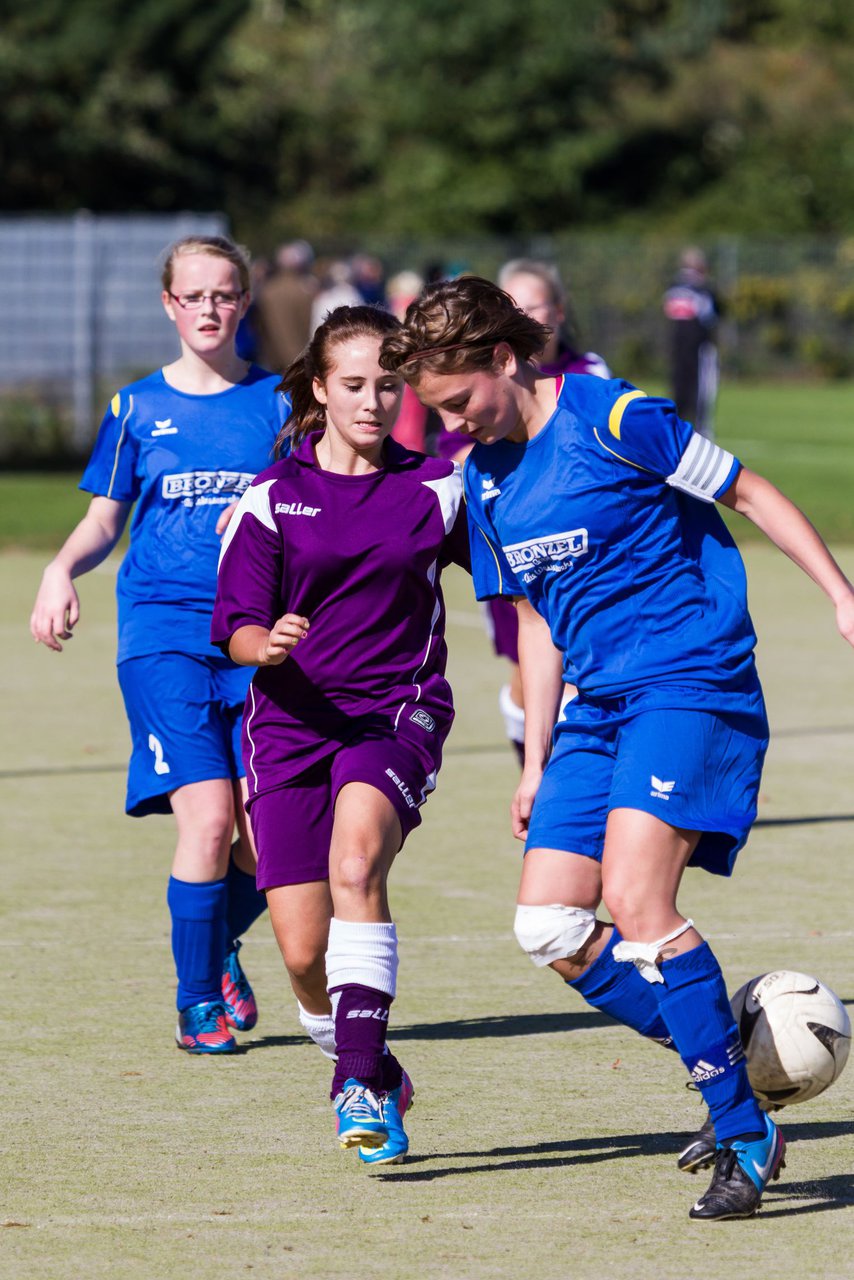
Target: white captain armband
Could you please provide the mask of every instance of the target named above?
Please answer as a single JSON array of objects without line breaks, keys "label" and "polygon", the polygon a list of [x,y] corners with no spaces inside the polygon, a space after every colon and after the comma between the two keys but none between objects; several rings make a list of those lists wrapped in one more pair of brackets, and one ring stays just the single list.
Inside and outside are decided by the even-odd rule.
[{"label": "white captain armband", "polygon": [[710,503],[715,501],[717,493],[730,474],[735,456],[698,433],[694,432],[675,472],[666,478],[668,484],[701,500]]}]

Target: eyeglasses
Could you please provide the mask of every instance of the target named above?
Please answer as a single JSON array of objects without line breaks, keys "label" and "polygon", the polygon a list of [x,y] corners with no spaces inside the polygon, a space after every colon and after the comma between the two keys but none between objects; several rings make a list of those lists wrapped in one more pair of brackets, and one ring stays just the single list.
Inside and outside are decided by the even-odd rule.
[{"label": "eyeglasses", "polygon": [[197,310],[202,307],[206,299],[210,299],[211,304],[215,309],[226,310],[232,310],[238,307],[246,291],[234,292],[215,291],[209,294],[199,293],[188,293],[177,295],[170,292],[169,296],[185,310]]}]

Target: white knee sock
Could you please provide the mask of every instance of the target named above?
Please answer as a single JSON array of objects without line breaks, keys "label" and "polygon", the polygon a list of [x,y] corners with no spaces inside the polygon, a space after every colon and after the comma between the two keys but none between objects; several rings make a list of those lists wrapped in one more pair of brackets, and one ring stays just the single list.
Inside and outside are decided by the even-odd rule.
[{"label": "white knee sock", "polygon": [[308,1012],[298,1000],[299,1020],[306,1032],[319,1048],[323,1054],[332,1060],[336,1061],[335,1046],[335,1028],[332,1013],[316,1015]]}]

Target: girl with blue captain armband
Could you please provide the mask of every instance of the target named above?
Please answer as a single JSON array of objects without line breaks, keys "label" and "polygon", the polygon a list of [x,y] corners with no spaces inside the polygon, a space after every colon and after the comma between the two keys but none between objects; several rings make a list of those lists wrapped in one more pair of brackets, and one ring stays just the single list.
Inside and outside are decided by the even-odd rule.
[{"label": "girl with blue captain armband", "polygon": [[[537,966],[550,966],[592,1005],[678,1052],[709,1108],[709,1119],[678,1161],[688,1172],[714,1165],[711,1184],[689,1212],[695,1219],[750,1218],[784,1163],[785,1140],[753,1096],[723,977],[709,945],[677,906],[678,885],[688,864],[728,876],[756,816],[758,787],[768,734],[741,557],[714,505],[717,501],[750,518],[831,597],[842,637],[854,644],[854,590],[805,516],[779,490],[679,419],[673,406],[618,380],[544,375],[533,362],[550,334],[491,282],[471,277],[433,286],[408,308],[403,331],[384,342],[382,364],[405,378],[448,428],[475,442],[464,471],[476,593],[482,599],[506,597],[518,600],[520,661],[526,711],[525,766],[512,808],[514,834],[526,844],[515,926],[516,938]],[[579,690],[557,718],[563,681]],[[615,924],[596,919],[602,901]]]},{"label": "girl with blue captain armband", "polygon": [[255,999],[238,958],[239,939],[267,905],[255,885],[255,856],[244,808],[245,784],[240,745],[242,707],[252,671],[236,666],[211,645],[209,635],[221,538],[236,503],[257,472],[269,465],[275,440],[290,408],[277,388],[279,378],[239,358],[234,345],[238,326],[250,303],[247,253],[226,237],[187,237],[168,249],[162,273],[162,306],[176,328],[182,354],[173,363],[118,391],[105,415],[80,487],[93,495],[88,511],[44,573],[31,618],[32,637],[58,653],[71,637],[81,611],[73,580],[101,563],[116,546],[133,507],[129,547],[118,572],[118,676],[133,739],[125,804],[128,814],[175,813],[177,841],[167,895],[172,921],[172,946],[177,971],[178,1047],[193,1054],[222,1054],[237,1049],[233,1030],[249,1030],[258,1018]]}]

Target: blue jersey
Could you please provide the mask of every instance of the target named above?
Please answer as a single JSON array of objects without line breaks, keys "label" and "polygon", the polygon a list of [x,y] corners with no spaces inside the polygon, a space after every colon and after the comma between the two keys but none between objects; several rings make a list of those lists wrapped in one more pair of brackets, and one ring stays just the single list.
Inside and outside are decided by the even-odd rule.
[{"label": "blue jersey", "polygon": [[271,464],[274,440],[289,412],[288,400],[276,390],[280,377],[253,366],[242,383],[213,395],[191,395],[170,387],[160,370],[118,391],[105,415],[80,487],[95,495],[136,503],[130,531],[130,545],[119,571],[117,585],[119,636],[118,661],[165,651],[211,653],[209,631],[214,602],[221,539],[214,528],[224,508],[238,499],[258,472]]},{"label": "blue jersey", "polygon": [[614,697],[657,685],[697,690],[681,701],[705,703],[704,690],[736,690],[755,677],[753,658],[755,636],[747,609],[745,576],[741,557],[713,503],[734,481],[740,466],[735,457],[692,431],[668,401],[651,397],[621,381],[566,374],[560,387],[556,410],[542,430],[527,443],[476,444],[464,468],[475,589],[479,599],[525,595],[549,625],[555,646],[565,655],[564,678],[592,697]]}]

